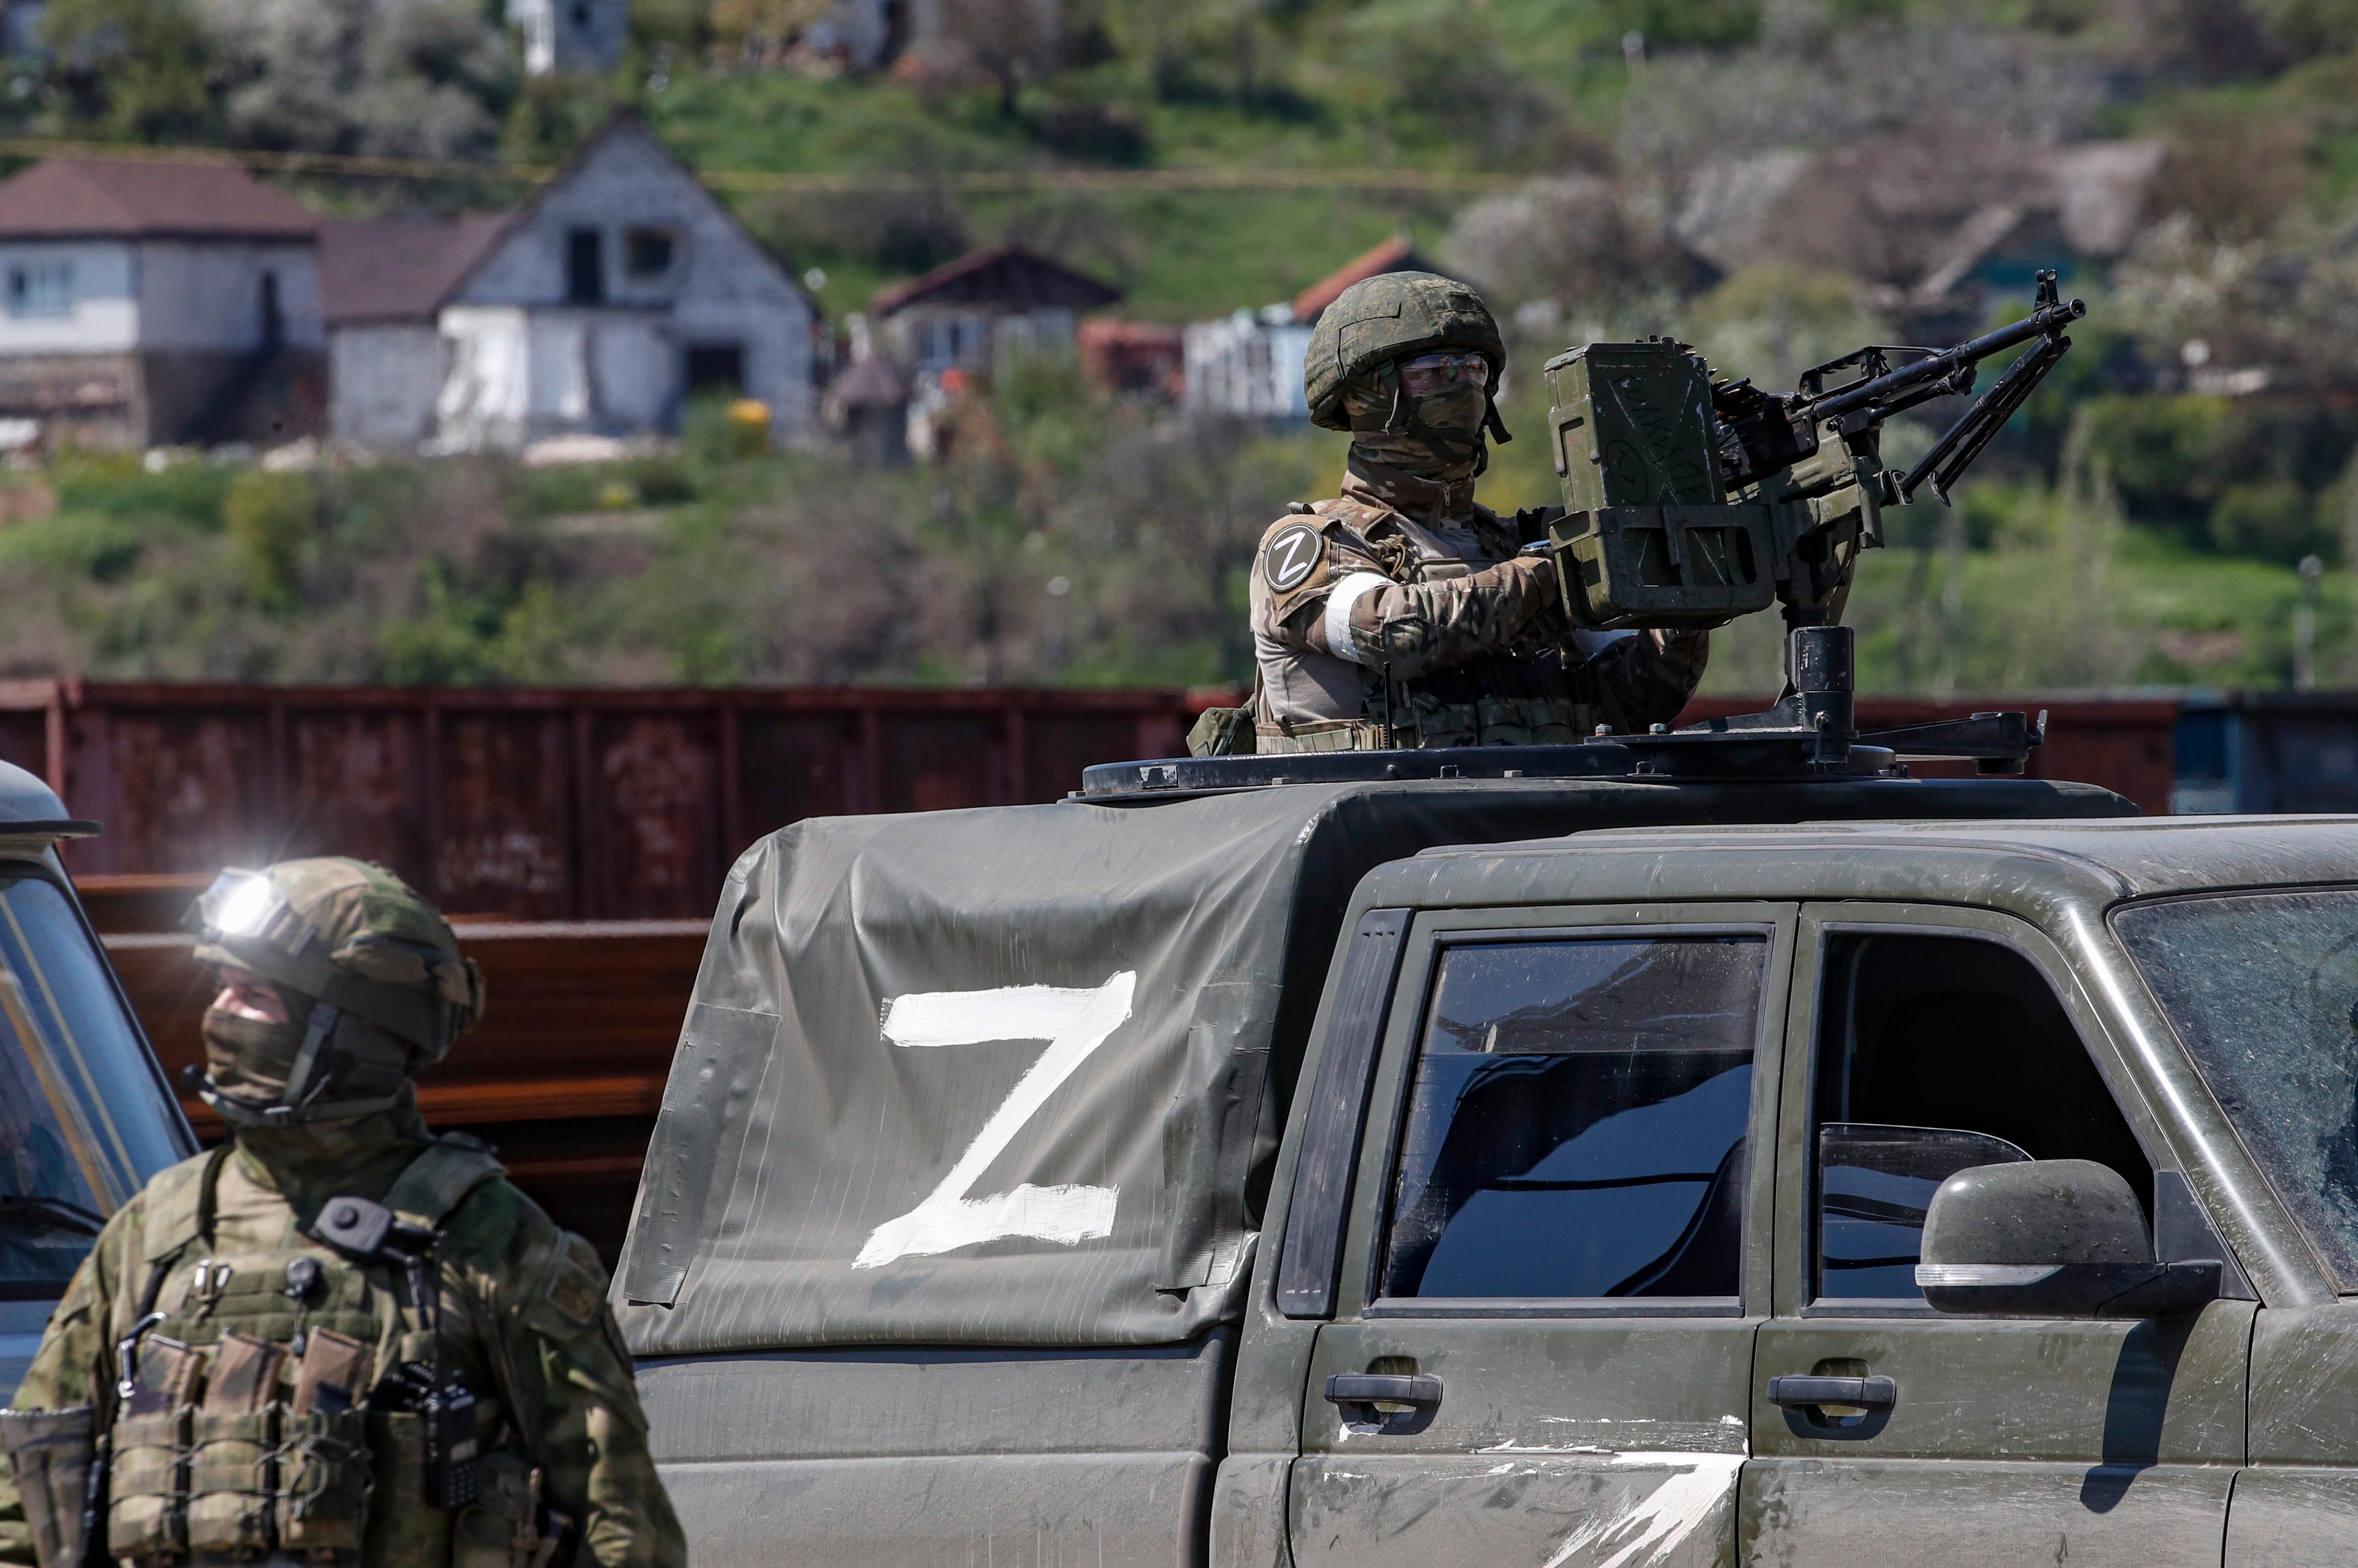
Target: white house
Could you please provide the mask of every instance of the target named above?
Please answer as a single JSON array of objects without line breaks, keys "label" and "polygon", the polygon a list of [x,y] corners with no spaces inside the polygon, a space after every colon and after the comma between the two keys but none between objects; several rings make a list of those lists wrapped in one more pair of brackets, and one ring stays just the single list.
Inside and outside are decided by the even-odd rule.
[{"label": "white house", "polygon": [[1189,411],[1253,417],[1308,419],[1303,362],[1313,327],[1325,308],[1349,286],[1388,272],[1434,270],[1403,237],[1388,241],[1357,257],[1289,300],[1254,311],[1242,308],[1228,318],[1188,325],[1184,334],[1184,406]]},{"label": "white house", "polygon": [[1294,323],[1289,307],[1278,306],[1260,314],[1241,309],[1229,318],[1187,325],[1184,337],[1184,406],[1190,410],[1249,416],[1308,419],[1303,365],[1312,328]]},{"label": "white house", "polygon": [[817,310],[805,291],[634,116],[610,123],[534,200],[512,213],[442,225],[331,227],[327,236],[334,337],[336,434],[364,445],[397,447],[418,441],[438,451],[512,450],[545,436],[676,429],[687,399],[702,393],[743,395],[768,403],[777,440],[802,438],[814,427],[813,358]]},{"label": "white house", "polygon": [[187,441],[279,440],[315,431],[322,422],[324,341],[312,215],[296,201],[232,166],[198,161],[49,158],[0,182],[0,416],[14,438],[140,446]]},{"label": "white house", "polygon": [[446,351],[438,322],[440,308],[458,284],[504,232],[511,215],[492,212],[448,221],[328,220],[319,226],[319,271],[329,346],[330,427],[340,439],[382,451],[416,449],[433,438],[435,408],[445,377]]},{"label": "white house", "polygon": [[619,62],[629,37],[630,0],[507,0],[506,19],[521,32],[526,71],[535,75],[566,72],[597,73],[612,70]]}]

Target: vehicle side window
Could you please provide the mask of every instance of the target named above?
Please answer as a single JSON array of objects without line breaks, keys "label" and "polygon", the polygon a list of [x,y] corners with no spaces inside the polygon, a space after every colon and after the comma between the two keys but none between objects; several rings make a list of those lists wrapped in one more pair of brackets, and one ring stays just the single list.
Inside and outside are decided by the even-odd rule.
[{"label": "vehicle side window", "polygon": [[1960,1169],[2026,1159],[2086,1159],[2119,1170],[2151,1216],[2154,1181],[2149,1162],[2050,984],[2028,960],[1999,943],[1962,936],[1836,933],[1827,942],[1815,1065],[1816,1294],[1819,1298],[1921,1301],[1913,1280],[1925,1210],[1942,1181]]},{"label": "vehicle side window", "polygon": [[1443,948],[1418,1050],[1392,1187],[1380,1292],[1387,1297],[1733,1297],[1740,1293],[1742,1223],[1752,1071],[1768,944],[1759,934],[1464,942]]}]

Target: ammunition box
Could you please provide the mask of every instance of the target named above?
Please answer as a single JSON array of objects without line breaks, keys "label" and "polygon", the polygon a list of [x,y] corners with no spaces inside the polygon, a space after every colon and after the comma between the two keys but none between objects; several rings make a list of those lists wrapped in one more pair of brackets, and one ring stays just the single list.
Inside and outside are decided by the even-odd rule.
[{"label": "ammunition box", "polygon": [[1671,341],[1594,344],[1551,360],[1543,369],[1551,397],[1550,417],[1554,460],[1567,513],[1587,513],[1608,507],[1713,506],[1725,501],[1716,454],[1716,428],[1705,365],[1691,351]]},{"label": "ammunition box", "polygon": [[1705,365],[1691,351],[1672,341],[1590,345],[1550,361],[1544,369],[1551,397],[1551,438],[1567,514],[1549,529],[1568,615],[1576,626],[1597,631],[1632,626],[1708,627],[1767,607],[1774,600],[1773,541],[1766,506],[1726,503],[1716,452],[1716,429]]},{"label": "ammunition box", "polygon": [[1768,607],[1775,596],[1772,536],[1768,507],[1755,503],[1711,505],[1619,506],[1565,515],[1550,525],[1550,547],[1557,561],[1567,615],[1574,625],[1591,631],[1629,627],[1707,628]]}]

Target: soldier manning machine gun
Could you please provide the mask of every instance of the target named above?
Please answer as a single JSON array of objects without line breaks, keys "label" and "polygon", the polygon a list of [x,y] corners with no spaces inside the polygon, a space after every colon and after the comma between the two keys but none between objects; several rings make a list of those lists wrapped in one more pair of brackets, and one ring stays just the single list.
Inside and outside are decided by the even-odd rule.
[{"label": "soldier manning machine gun", "polygon": [[[1853,632],[1839,623],[1859,552],[1883,544],[1881,513],[1929,488],[1945,503],[1958,479],[2071,347],[2065,330],[2086,313],[2082,301],[2060,298],[2055,272],[2040,271],[2028,318],[1947,350],[1872,344],[1805,373],[1792,394],[1768,394],[1747,381],[1717,380],[1694,349],[1671,340],[1591,344],[1547,362],[1551,440],[1565,505],[1518,514],[1528,551],[1553,556],[1569,621],[1582,631],[1712,628],[1781,601],[1788,631],[1786,693],[1768,710],[1641,735],[1599,735],[1581,745],[1223,756],[1100,765],[1087,771],[1087,795],[1113,796],[1230,789],[1275,783],[1419,778],[1625,776],[1764,779],[1889,773],[1907,756],[1974,760],[1984,773],[2019,773],[2045,730],[2021,713],[1988,713],[1864,734],[1855,727]],[[1878,448],[1886,420],[1939,398],[1973,393],[1982,362],[2028,345],[1911,469],[1887,469]]]}]

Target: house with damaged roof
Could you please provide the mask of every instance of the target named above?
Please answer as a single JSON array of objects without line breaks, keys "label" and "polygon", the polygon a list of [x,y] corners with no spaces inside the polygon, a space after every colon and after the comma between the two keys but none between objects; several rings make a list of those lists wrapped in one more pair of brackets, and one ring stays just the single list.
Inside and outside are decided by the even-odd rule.
[{"label": "house with damaged roof", "polygon": [[793,441],[812,430],[817,308],[804,288],[634,115],[611,121],[532,201],[511,212],[437,224],[330,224],[322,237],[338,376],[336,435],[364,445],[456,451],[512,450],[549,436],[676,430],[688,400],[702,395],[752,397],[770,407],[773,440]]}]

